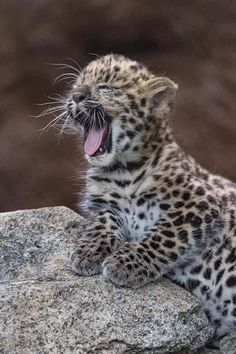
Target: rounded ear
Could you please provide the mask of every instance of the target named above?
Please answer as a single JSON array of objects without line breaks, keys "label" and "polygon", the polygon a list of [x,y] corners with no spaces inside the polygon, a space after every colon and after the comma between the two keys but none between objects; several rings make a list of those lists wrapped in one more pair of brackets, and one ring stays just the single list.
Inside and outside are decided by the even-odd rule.
[{"label": "rounded ear", "polygon": [[178,85],[169,79],[164,77],[155,77],[155,78],[148,80],[146,84],[147,93],[154,108],[159,109],[166,111],[166,113],[172,109],[174,102]]}]

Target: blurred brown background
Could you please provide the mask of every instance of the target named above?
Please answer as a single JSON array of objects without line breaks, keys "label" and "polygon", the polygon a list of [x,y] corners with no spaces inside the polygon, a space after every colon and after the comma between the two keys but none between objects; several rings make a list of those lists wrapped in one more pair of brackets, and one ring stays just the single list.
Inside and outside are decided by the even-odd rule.
[{"label": "blurred brown background", "polygon": [[203,165],[216,173],[222,174],[236,181],[236,160],[235,156],[236,140],[236,1],[208,0],[165,0],[161,1],[155,0],[60,0],[1,0],[0,5],[0,184],[0,210],[4,211],[53,205],[66,205],[73,208],[81,185],[79,177],[84,168],[81,164],[82,159],[74,136],[64,136],[59,145],[57,133],[53,130],[40,136],[39,130],[51,119],[36,119],[29,116],[40,113],[42,109],[35,104],[48,101],[47,95],[62,93],[67,87],[62,83],[53,87],[53,79],[60,73],[56,67],[46,63],[70,63],[67,58],[74,58],[83,66],[94,57],[90,53],[102,54],[110,52],[117,52],[142,61],[159,74],[166,75],[179,83],[179,89],[173,122],[177,141]]}]

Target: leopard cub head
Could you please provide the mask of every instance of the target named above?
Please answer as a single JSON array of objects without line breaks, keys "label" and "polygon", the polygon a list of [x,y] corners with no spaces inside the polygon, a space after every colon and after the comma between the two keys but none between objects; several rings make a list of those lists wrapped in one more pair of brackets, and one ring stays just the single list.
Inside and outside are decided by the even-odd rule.
[{"label": "leopard cub head", "polygon": [[75,83],[68,97],[66,108],[66,115],[70,125],[82,133],[85,156],[88,161],[91,165],[104,167],[123,160],[137,160],[142,153],[142,146],[149,139],[155,138],[160,122],[170,110],[174,101],[177,85],[168,78],[158,77],[151,73],[146,67],[139,63],[119,55],[110,54],[99,58],[91,62],[82,70]]}]

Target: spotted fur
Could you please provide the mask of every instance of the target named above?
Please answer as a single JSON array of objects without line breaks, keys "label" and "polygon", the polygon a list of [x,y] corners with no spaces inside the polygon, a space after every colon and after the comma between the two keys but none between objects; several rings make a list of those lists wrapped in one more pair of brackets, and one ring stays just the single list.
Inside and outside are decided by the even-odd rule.
[{"label": "spotted fur", "polygon": [[[86,156],[90,166],[87,174],[85,202],[88,217],[80,231],[81,237],[71,259],[74,271],[80,275],[93,275],[101,272],[116,285],[136,288],[166,275],[190,291],[202,300],[204,309],[210,321],[215,327],[215,339],[236,329],[236,185],[224,178],[210,174],[183,152],[176,142],[168,123],[168,116],[173,106],[177,85],[167,78],[157,77],[139,63],[117,55],[107,55],[92,62],[82,71],[71,93],[86,92],[84,102],[74,103],[71,94],[68,99],[67,112],[70,122],[84,133],[83,124],[77,119],[80,113],[86,110],[86,100],[98,105],[109,118],[111,127],[111,147],[100,156]],[[88,114],[88,119],[94,119]]]}]

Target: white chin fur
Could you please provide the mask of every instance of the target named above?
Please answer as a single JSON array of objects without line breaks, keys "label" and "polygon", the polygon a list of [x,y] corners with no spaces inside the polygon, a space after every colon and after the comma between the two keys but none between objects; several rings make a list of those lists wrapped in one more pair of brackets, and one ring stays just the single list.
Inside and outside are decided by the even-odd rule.
[{"label": "white chin fur", "polygon": [[85,155],[86,158],[90,165],[97,167],[109,166],[113,161],[114,157],[114,155],[111,151],[111,153],[106,153],[102,155],[94,156],[90,156],[86,154]]}]

